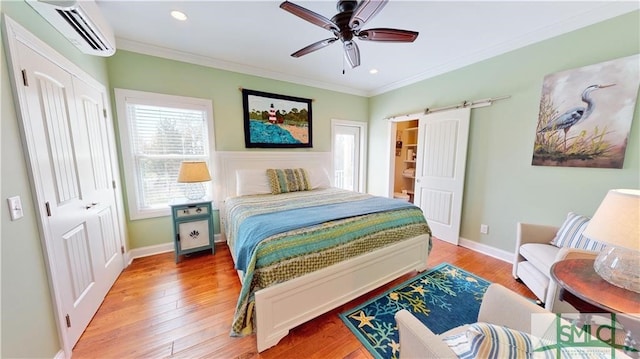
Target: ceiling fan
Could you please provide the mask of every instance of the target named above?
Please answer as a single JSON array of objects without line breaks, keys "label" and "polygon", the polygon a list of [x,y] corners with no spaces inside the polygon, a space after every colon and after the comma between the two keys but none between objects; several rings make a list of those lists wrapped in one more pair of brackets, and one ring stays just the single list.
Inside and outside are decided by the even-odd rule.
[{"label": "ceiling fan", "polygon": [[354,0],[338,0],[337,6],[338,13],[330,19],[288,1],[281,3],[279,7],[309,22],[332,32],[334,36],[314,43],[291,54],[292,57],[300,57],[325,47],[338,40],[342,42],[346,57],[352,68],[360,66],[360,54],[359,49],[354,39],[370,41],[393,42],[413,42],[417,37],[419,33],[414,31],[386,28],[380,28],[362,29],[365,23],[376,15],[386,4],[389,0],[363,0],[359,2]]}]

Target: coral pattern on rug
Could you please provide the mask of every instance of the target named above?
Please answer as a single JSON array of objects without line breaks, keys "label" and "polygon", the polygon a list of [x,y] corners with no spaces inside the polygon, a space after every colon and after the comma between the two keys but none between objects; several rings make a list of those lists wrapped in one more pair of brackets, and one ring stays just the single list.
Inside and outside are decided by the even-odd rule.
[{"label": "coral pattern on rug", "polygon": [[340,314],[341,319],[372,354],[375,358],[398,358],[401,349],[399,343],[398,332],[394,316],[397,311],[404,309],[409,311],[437,335],[457,326],[476,322],[482,298],[490,282],[464,270],[447,263],[443,263],[407,281],[379,296],[355,308]]}]

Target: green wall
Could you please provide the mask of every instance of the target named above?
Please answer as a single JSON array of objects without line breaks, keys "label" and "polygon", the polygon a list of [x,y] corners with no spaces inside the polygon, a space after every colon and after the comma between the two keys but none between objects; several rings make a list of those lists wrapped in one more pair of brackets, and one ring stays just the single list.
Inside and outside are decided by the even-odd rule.
[{"label": "green wall", "polygon": [[[18,118],[13,100],[7,61],[8,54],[3,45],[1,56],[1,117],[0,130],[1,172],[0,198],[2,198],[1,213],[1,346],[0,357],[5,358],[53,358],[61,349],[56,327],[52,300],[50,294],[44,257],[38,229],[38,221],[35,211],[26,161],[26,156],[22,149]],[[1,1],[0,11],[19,23],[77,65],[103,83],[107,84],[106,64],[103,58],[84,55],[46,22],[28,5],[22,1]],[[21,197],[25,217],[11,222],[5,199],[16,195]],[[3,35],[5,31],[3,18],[1,26]]]},{"label": "green wall", "polygon": [[[213,101],[217,151],[244,151],[240,87],[314,99],[313,151],[330,151],[330,118],[369,122],[369,191],[375,193],[387,193],[378,176],[388,170],[382,167],[381,156],[386,156],[387,126],[383,118],[396,114],[416,112],[428,106],[433,107],[493,96],[512,95],[510,99],[498,102],[490,107],[473,110],[463,213],[462,237],[509,251],[513,249],[515,222],[519,220],[559,224],[569,209],[591,215],[607,190],[616,187],[639,187],[640,175],[638,109],[635,115],[623,170],[547,167],[530,166],[542,79],[545,74],[639,53],[639,13],[633,13],[479,63],[466,68],[368,99],[361,97],[121,51],[108,60],[81,54],[22,1],[0,1],[0,11],[10,16],[111,89],[115,87],[208,98]],[[0,129],[1,171],[0,198],[21,195],[25,216],[17,221],[10,221],[6,204],[1,206],[1,358],[53,358],[60,349],[35,211],[9,78],[5,50],[1,49],[1,116]],[[129,249],[170,242],[170,220],[165,218],[129,222]],[[480,222],[491,225],[489,236],[481,236],[477,232]]]},{"label": "green wall", "polygon": [[[426,107],[434,108],[479,99],[511,95],[509,99],[499,101],[488,107],[472,109],[462,216],[461,237],[513,253],[515,245],[516,225],[519,221],[560,225],[570,210],[591,216],[608,190],[614,188],[640,188],[639,114],[640,102],[637,102],[623,169],[606,169],[532,166],[531,162],[543,77],[548,74],[640,53],[639,11],[625,15],[441,75],[370,99],[369,146],[369,173],[385,173],[384,161],[375,160],[387,156],[388,140],[388,123],[383,119],[396,114],[421,112]],[[388,192],[384,181],[370,174],[368,184],[369,192],[383,195]],[[489,235],[480,235],[480,224],[490,225]]]},{"label": "green wall", "polygon": [[[211,99],[213,104],[215,143],[217,151],[244,151],[244,129],[241,88],[312,99],[313,120],[312,125],[313,149],[300,149],[296,151],[331,151],[331,119],[337,119],[367,122],[368,118],[368,98],[331,91],[222,70],[125,51],[119,51],[107,61],[113,100],[113,88],[119,88],[201,98]],[[172,242],[171,217],[160,217],[127,222],[130,249]],[[219,233],[219,219],[215,218],[216,233]],[[122,174],[127,169],[121,168]],[[216,174],[212,173],[214,182]],[[259,149],[253,151],[265,151]]]}]

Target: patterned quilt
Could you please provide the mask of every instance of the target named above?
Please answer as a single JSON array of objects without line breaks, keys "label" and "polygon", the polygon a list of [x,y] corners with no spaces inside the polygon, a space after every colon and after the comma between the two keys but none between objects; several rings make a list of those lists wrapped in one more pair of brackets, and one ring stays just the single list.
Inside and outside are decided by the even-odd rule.
[{"label": "patterned quilt", "polygon": [[[431,233],[422,212],[417,206],[410,207],[340,219],[272,235],[259,243],[250,258],[248,267],[244,273],[243,284],[236,308],[231,332],[232,336],[248,335],[254,331],[253,316],[255,302],[254,293],[259,290],[303,275],[391,244],[427,233],[431,250]],[[366,199],[374,196],[333,188],[271,195],[256,195],[230,198],[225,203],[227,223],[225,233],[232,253],[236,259],[235,247],[238,231],[245,219],[256,215],[309,207],[335,204]]]}]

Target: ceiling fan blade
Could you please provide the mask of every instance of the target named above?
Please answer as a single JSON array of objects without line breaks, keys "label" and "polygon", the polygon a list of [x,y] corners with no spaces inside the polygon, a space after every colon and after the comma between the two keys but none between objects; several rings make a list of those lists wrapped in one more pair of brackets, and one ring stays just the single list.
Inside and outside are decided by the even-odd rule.
[{"label": "ceiling fan blade", "polygon": [[418,37],[419,33],[414,31],[396,29],[382,28],[373,28],[371,29],[363,30],[358,33],[358,38],[362,40],[374,41],[397,42],[412,42]]},{"label": "ceiling fan blade", "polygon": [[300,57],[312,52],[318,50],[327,46],[338,40],[338,38],[329,38],[317,42],[303,48],[290,55],[293,57]]},{"label": "ceiling fan blade", "polygon": [[343,42],[344,46],[345,55],[352,68],[354,68],[360,65],[360,54],[359,49],[356,43],[352,41],[345,41],[344,44]]},{"label": "ceiling fan blade", "polygon": [[361,0],[360,2],[354,11],[349,22],[349,27],[353,30],[357,30],[361,29],[364,24],[370,19],[378,13],[386,4],[388,0]]},{"label": "ceiling fan blade", "polygon": [[340,31],[337,25],[327,18],[321,15],[295,4],[288,1],[284,1],[284,2],[280,4],[280,8],[293,14],[311,23],[331,31]]}]

